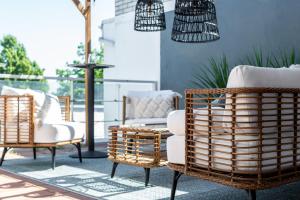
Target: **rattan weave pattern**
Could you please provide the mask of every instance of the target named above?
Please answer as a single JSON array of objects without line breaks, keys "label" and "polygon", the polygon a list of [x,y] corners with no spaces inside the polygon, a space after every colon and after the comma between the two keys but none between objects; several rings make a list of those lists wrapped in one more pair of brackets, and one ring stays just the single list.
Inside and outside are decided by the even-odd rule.
[{"label": "rattan weave pattern", "polygon": [[215,5],[213,0],[201,0],[197,1],[193,0],[176,0],[175,9],[175,15],[173,24],[172,35],[171,37],[173,41],[188,43],[202,43],[214,41],[220,38],[217,20],[216,11]]},{"label": "rattan weave pattern", "polygon": [[157,31],[161,31],[166,29],[166,23],[165,19],[164,6],[162,0],[138,0],[136,5],[135,14],[135,18],[134,29],[137,31],[150,32]]},{"label": "rattan weave pattern", "polygon": [[[204,179],[244,189],[262,189],[274,187],[290,182],[299,180],[300,164],[300,89],[278,88],[227,88],[223,89],[186,89],[186,165],[179,165],[168,163],[171,169]],[[217,99],[219,95],[224,95],[225,103],[212,104],[213,100]]]}]

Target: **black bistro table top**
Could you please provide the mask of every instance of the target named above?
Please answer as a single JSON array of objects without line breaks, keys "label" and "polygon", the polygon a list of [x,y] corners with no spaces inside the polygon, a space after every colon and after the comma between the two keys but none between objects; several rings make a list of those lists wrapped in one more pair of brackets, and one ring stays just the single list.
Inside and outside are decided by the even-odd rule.
[{"label": "black bistro table top", "polygon": [[88,63],[86,64],[71,64],[67,66],[71,67],[84,69],[88,68],[93,69],[103,69],[110,68],[114,67],[114,65],[104,64]]}]

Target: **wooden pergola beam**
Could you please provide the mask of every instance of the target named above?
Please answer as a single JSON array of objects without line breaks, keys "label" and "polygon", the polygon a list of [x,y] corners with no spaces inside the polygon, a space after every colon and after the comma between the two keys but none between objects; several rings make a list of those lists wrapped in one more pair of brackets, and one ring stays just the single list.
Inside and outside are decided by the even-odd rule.
[{"label": "wooden pergola beam", "polygon": [[85,17],[86,11],[85,7],[84,7],[80,1],[81,0],[72,0],[75,5],[82,15]]}]

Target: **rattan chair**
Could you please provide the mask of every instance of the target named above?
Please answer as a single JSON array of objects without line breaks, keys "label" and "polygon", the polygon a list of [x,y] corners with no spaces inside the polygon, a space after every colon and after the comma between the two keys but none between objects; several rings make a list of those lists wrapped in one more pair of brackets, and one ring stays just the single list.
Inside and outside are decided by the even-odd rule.
[{"label": "rattan chair", "polygon": [[[179,150],[185,152],[185,158],[182,164],[169,162],[168,167],[174,171],[174,176],[171,196],[171,200],[175,198],[175,193],[178,180],[182,174],[246,190],[250,199],[256,199],[256,190],[261,190],[275,187],[292,182],[300,180],[300,89],[253,88],[228,88],[226,89],[190,89],[186,90],[185,110],[185,134],[183,143],[186,145]],[[222,95],[224,101],[214,102]]]},{"label": "rattan chair", "polygon": [[[52,169],[55,169],[55,164],[56,148],[63,145],[70,144],[74,145],[77,148],[80,162],[82,162],[80,141],[81,143],[83,138],[76,138],[72,140],[61,141],[57,142],[45,143],[35,143],[35,126],[37,126],[35,119],[34,106],[34,97],[27,95],[25,96],[0,96],[0,128],[1,126],[0,135],[0,147],[4,147],[3,148],[2,156],[0,162],[1,167],[5,157],[5,156],[9,149],[14,148],[33,148],[33,155],[36,160],[36,148],[48,148],[52,155]],[[58,97],[62,112],[62,119],[67,122],[70,121],[70,96],[62,96]],[[72,128],[66,126],[68,128]]]}]

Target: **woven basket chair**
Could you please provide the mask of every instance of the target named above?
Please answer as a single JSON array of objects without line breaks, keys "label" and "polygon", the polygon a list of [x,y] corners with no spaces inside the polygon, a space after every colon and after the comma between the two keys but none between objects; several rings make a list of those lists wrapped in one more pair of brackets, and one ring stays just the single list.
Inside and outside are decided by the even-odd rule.
[{"label": "woven basket chair", "polygon": [[[1,126],[0,135],[0,147],[4,147],[0,161],[0,166],[2,166],[5,156],[9,149],[14,148],[33,148],[33,156],[36,160],[36,148],[47,148],[50,150],[52,157],[52,169],[54,169],[55,165],[56,147],[68,144],[73,144],[77,148],[80,162],[82,162],[80,141],[81,143],[83,139],[76,139],[67,141],[52,143],[34,143],[35,130],[34,103],[34,97],[29,95],[23,96],[8,96],[2,95],[0,98],[0,128]],[[58,97],[62,112],[62,119],[65,121],[70,121],[70,96],[61,96]]]},{"label": "woven basket chair", "polygon": [[[186,89],[185,116],[186,129],[185,134],[185,164],[168,163],[168,167],[174,171],[174,175],[171,198],[174,199],[178,179],[183,174],[234,187],[246,190],[250,199],[256,199],[256,190],[261,190],[275,187],[292,182],[300,180],[300,89],[253,88],[229,88],[225,89]],[[215,102],[220,96],[223,101]]]}]

